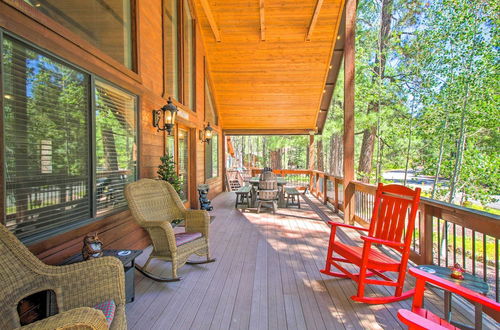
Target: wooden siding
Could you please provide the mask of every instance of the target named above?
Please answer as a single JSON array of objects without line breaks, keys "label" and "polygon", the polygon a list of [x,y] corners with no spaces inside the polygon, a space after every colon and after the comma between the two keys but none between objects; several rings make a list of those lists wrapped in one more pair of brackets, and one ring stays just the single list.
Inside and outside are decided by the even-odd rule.
[{"label": "wooden siding", "polygon": [[[136,20],[135,36],[136,40],[137,66],[135,71],[130,70],[84,40],[75,35],[57,23],[40,14],[36,9],[19,0],[0,0],[0,27],[62,58],[139,96],[139,106],[140,116],[138,124],[139,160],[139,174],[140,178],[155,177],[160,156],[164,155],[165,145],[165,133],[156,131],[152,126],[151,110],[159,108],[165,104],[168,96],[163,94],[162,0],[136,0],[133,16]],[[134,223],[129,211],[125,211],[35,244],[29,247],[39,258],[48,263],[55,265],[71,255],[81,251],[83,237],[90,232],[97,232],[104,242],[106,248],[143,248],[150,244],[147,233]],[[192,169],[190,205],[198,208],[196,185],[205,182],[204,173],[204,145],[198,138],[199,132],[204,126],[204,45],[197,25],[196,54],[196,112],[186,109],[177,100],[173,100],[183,113],[183,118],[178,117],[180,122],[192,129],[191,152]],[[210,197],[214,196],[222,190],[222,161],[218,161],[220,177],[207,182],[211,185]],[[221,127],[212,125],[217,132],[222,136]],[[220,150],[219,159],[223,156]]]}]

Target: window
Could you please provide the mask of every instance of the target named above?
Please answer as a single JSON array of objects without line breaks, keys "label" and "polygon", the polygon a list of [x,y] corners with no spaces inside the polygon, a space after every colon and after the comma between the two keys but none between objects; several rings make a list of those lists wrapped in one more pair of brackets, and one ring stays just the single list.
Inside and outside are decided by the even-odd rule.
[{"label": "window", "polygon": [[183,202],[186,202],[188,199],[188,177],[189,161],[188,157],[189,153],[188,131],[183,129],[178,129],[178,171],[179,177],[182,183],[182,190],[180,196]]},{"label": "window", "polygon": [[191,13],[188,0],[184,0],[183,3],[183,71],[183,104],[187,106],[191,110],[195,111],[195,54],[194,22]]},{"label": "window", "polygon": [[205,66],[205,85],[204,92],[205,90],[204,97],[205,121],[206,121],[215,125],[218,125],[218,119],[217,112],[215,106],[215,104],[212,93],[210,83],[208,76],[208,71]]},{"label": "window", "polygon": [[[4,34],[0,45],[2,57],[3,110],[6,204],[4,217],[8,228],[27,244],[79,226],[108,211],[126,206],[123,196],[123,185],[136,179],[136,97],[97,79],[92,79],[91,75],[53,58]],[[95,97],[92,103],[92,93]]]},{"label": "window", "polygon": [[91,217],[91,202],[89,192],[90,157],[88,144],[90,140],[89,129],[89,78],[86,74],[41,54],[14,39],[4,36],[2,47],[4,97],[4,143],[6,198],[5,223],[21,240],[33,234],[53,230],[63,224],[75,223]]},{"label": "window", "polygon": [[211,178],[218,177],[218,135],[214,131],[212,138],[209,143],[206,144],[205,149],[205,179],[207,180]]},{"label": "window", "polygon": [[136,126],[135,117],[136,97],[98,80],[95,84],[95,119],[96,141],[96,191],[97,211],[98,215],[110,209],[126,206],[126,201],[123,194],[124,186],[136,179]]},{"label": "window", "polygon": [[131,0],[88,0],[84,1],[78,0],[68,0],[64,1],[48,0],[24,0],[24,2],[36,8],[41,12],[59,23],[76,34],[85,39],[127,67],[133,69],[132,48],[132,27]]},{"label": "window", "polygon": [[164,25],[163,29],[164,37],[164,62],[165,96],[171,96],[179,101],[179,63],[178,26],[179,22],[178,17],[178,0],[166,0],[164,3],[164,21],[163,19]]},{"label": "window", "polygon": [[174,130],[171,135],[166,134],[166,138],[165,147],[166,147],[165,154],[171,156],[174,161],[175,159],[175,130]]}]

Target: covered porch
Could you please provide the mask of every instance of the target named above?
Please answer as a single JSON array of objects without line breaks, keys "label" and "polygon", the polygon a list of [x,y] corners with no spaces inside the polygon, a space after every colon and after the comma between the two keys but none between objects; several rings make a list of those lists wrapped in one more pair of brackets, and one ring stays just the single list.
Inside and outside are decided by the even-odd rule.
[{"label": "covered porch", "polygon": [[[215,221],[211,225],[211,251],[218,262],[204,265],[182,267],[179,271],[182,281],[174,283],[160,283],[151,281],[140,274],[136,275],[136,300],[127,305],[127,320],[130,329],[283,329],[398,329],[404,326],[397,320],[397,309],[411,309],[411,299],[391,304],[371,305],[353,302],[349,297],[356,293],[356,285],[352,280],[328,277],[319,272],[324,266],[329,230],[325,220],[343,221],[311,194],[302,195],[302,208],[280,208],[276,214],[265,212],[258,214],[254,211],[242,212],[234,207],[235,193],[226,192],[219,195],[213,200]],[[453,319],[468,324],[474,319],[471,305],[456,299],[453,304]],[[426,294],[426,307],[438,316],[443,314],[442,292],[429,290]],[[168,264],[156,260],[151,269],[156,273],[166,275],[170,272]],[[355,231],[347,231],[341,235],[341,241],[353,243],[358,235]],[[368,295],[388,294],[388,288],[368,286]],[[496,324],[484,317],[484,328],[493,328]],[[410,286],[415,282],[409,274],[406,285]],[[137,263],[143,263],[148,253],[143,253]]]}]

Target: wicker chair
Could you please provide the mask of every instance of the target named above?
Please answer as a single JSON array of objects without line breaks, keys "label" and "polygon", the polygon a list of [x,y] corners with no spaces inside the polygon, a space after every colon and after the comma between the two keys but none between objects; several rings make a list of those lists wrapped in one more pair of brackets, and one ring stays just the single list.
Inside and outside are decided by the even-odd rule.
[{"label": "wicker chair", "polygon": [[78,329],[108,329],[104,314],[100,311],[91,307],[108,300],[113,299],[117,306],[110,329],[126,329],[124,272],[122,263],[118,259],[111,257],[105,257],[65,266],[54,266],[46,265],[37,258],[4,226],[0,224],[0,262],[2,266],[0,270],[0,300],[0,329],[13,329],[21,326],[17,308],[19,301],[35,293],[50,290],[54,292],[59,313],[39,321],[26,325],[22,329],[61,329],[65,328]]},{"label": "wicker chair", "polygon": [[[177,270],[185,264],[198,264],[216,261],[209,256],[209,245],[208,241],[210,217],[207,211],[201,210],[186,210],[180,198],[172,186],[167,181],[148,179],[142,179],[126,186],[125,195],[134,218],[139,225],[148,231],[154,248],[143,267],[135,265],[137,269],[146,276],[154,280],[163,282],[178,281]],[[158,277],[145,270],[153,258],[164,260],[172,263],[172,278],[167,278]],[[182,218],[185,222],[185,232],[175,234],[171,222]],[[188,262],[188,257],[194,254],[206,257],[206,261],[198,262]]]}]

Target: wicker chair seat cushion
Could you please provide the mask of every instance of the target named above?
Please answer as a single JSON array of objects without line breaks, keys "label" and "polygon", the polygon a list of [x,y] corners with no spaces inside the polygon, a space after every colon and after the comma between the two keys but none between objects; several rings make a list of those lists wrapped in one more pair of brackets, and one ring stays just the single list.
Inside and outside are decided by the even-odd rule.
[{"label": "wicker chair seat cushion", "polygon": [[184,233],[179,233],[175,234],[176,246],[180,246],[187,243],[191,242],[197,239],[202,237],[202,234],[198,232],[182,232]]},{"label": "wicker chair seat cushion", "polygon": [[102,303],[95,305],[94,308],[102,311],[106,319],[108,326],[109,327],[112,323],[115,313],[116,309],[116,305],[114,301],[115,300],[109,300]]}]

